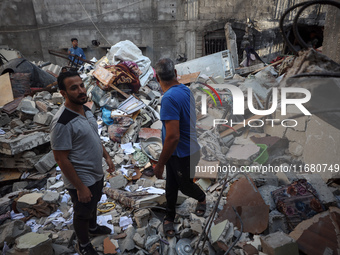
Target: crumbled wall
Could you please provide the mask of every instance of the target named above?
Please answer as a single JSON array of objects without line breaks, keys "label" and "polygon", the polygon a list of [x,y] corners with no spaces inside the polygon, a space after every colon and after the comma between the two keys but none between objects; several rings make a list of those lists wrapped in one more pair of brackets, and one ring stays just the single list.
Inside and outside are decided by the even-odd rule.
[{"label": "crumbled wall", "polygon": [[[280,0],[267,1],[263,0],[258,1],[218,0],[214,1],[204,0],[164,0],[160,1],[154,0],[79,0],[75,1],[65,0],[33,0],[19,1],[3,0],[0,9],[0,15],[5,19],[0,25],[0,45],[7,45],[20,51],[30,60],[40,60],[51,61],[62,66],[65,61],[49,54],[48,49],[60,50],[69,48],[71,45],[70,38],[77,37],[79,41],[79,46],[84,48],[88,59],[95,57],[99,58],[105,55],[107,48],[116,43],[123,40],[130,40],[142,49],[143,53],[154,62],[161,57],[169,57],[176,59],[179,54],[189,59],[197,58],[204,54],[203,38],[207,32],[224,28],[225,23],[231,22],[239,32],[244,34],[246,27],[250,24],[252,28],[255,48],[264,59],[269,62],[276,54],[281,53],[283,47],[282,40],[278,26],[279,19],[287,8],[301,1],[297,0],[290,1]],[[315,25],[322,16],[323,9],[318,7],[310,7],[303,18]],[[92,46],[92,40],[100,41],[100,47]],[[294,18],[293,14],[288,17],[288,21]]]}]

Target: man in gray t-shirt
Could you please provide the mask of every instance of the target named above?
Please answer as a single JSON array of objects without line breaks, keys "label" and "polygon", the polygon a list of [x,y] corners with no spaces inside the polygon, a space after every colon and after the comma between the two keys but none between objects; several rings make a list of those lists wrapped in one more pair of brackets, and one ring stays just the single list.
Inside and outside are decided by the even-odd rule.
[{"label": "man in gray t-shirt", "polygon": [[64,72],[59,75],[58,80],[58,84],[60,92],[65,99],[65,103],[59,110],[54,117],[51,124],[51,145],[55,159],[61,169],[65,185],[69,192],[73,203],[74,212],[73,225],[78,239],[78,243],[76,249],[79,254],[98,254],[90,243],[89,234],[94,236],[99,235],[111,234],[111,229],[106,227],[97,225],[97,204],[101,197],[102,193],[104,173],[102,167],[102,157],[104,157],[109,167],[108,172],[112,173],[115,169],[114,165],[108,153],[103,146],[99,137],[97,123],[90,109],[84,105],[87,101],[86,90],[82,80],[76,72]]}]

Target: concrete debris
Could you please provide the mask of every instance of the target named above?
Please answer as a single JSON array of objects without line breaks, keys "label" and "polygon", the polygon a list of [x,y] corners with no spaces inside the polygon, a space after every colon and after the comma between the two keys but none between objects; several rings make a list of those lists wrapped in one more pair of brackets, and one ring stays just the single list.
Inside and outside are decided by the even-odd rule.
[{"label": "concrete debris", "polygon": [[[228,250],[231,244],[240,237],[230,254],[296,254],[300,251],[311,255],[315,250],[322,254],[334,254],[338,252],[339,209],[332,207],[340,204],[339,165],[338,159],[340,132],[335,118],[314,114],[301,116],[301,107],[283,103],[284,89],[301,86],[308,87],[312,94],[311,102],[304,104],[308,110],[323,110],[324,98],[313,101],[315,93],[321,96],[327,89],[318,90],[312,87],[314,83],[323,84],[321,78],[305,78],[299,83],[289,76],[301,73],[325,70],[340,71],[339,66],[314,51],[301,52],[299,57],[291,57],[279,63],[264,67],[263,63],[243,68],[239,67],[237,50],[238,34],[233,31],[233,23],[228,23],[225,28],[228,50],[184,62],[176,65],[180,81],[189,86],[196,101],[197,135],[201,150],[201,158],[195,170],[195,182],[207,193],[207,208],[204,217],[199,217],[194,214],[197,201],[179,192],[177,202],[175,225],[176,237],[165,240],[162,225],[165,212],[156,208],[165,205],[165,179],[157,179],[152,170],[162,151],[160,109],[163,92],[153,74],[150,60],[130,41],[121,42],[111,47],[110,51],[94,65],[81,69],[80,73],[89,96],[87,104],[97,119],[101,138],[116,167],[116,172],[105,176],[103,194],[97,214],[111,217],[107,224],[113,224],[114,234],[108,236],[92,238],[91,242],[101,254],[183,254],[185,248],[191,253],[196,246],[206,254],[219,254]],[[7,245],[9,250],[5,254],[73,254],[76,239],[72,224],[72,202],[50,147],[49,126],[52,118],[64,101],[63,95],[51,84],[53,90],[43,88],[16,99],[6,96],[6,103],[0,110],[0,250]],[[279,193],[283,186],[290,185],[302,179],[308,180],[320,202],[315,213],[303,221],[304,215],[294,212],[300,223],[291,233],[287,214],[291,208],[284,209],[274,202],[273,195]],[[139,76],[138,85],[120,84],[115,76],[113,69],[123,61],[137,62]],[[32,214],[32,208],[40,201],[53,205],[50,215]],[[207,233],[207,242],[198,242],[216,204],[217,212]],[[139,105],[126,116],[122,110],[131,101]],[[51,65],[48,70],[58,75],[60,70],[59,66]],[[203,83],[217,90],[210,96],[201,92],[210,90]],[[269,113],[262,112],[274,105],[277,109]],[[303,209],[303,203],[298,200],[296,210]],[[334,104],[329,101],[330,108],[338,108],[338,101]],[[226,177],[230,180],[223,190],[222,185]],[[329,84],[339,84],[335,77]],[[300,95],[288,92],[296,99]],[[115,206],[102,204],[111,201]],[[331,94],[337,95],[338,91],[334,89]],[[222,191],[222,199],[217,200]]]},{"label": "concrete debris", "polygon": [[289,254],[298,255],[299,253],[298,245],[294,240],[293,238],[282,232],[275,232],[275,233],[265,236],[261,237],[261,243],[263,250],[263,252],[269,255],[278,255]]}]

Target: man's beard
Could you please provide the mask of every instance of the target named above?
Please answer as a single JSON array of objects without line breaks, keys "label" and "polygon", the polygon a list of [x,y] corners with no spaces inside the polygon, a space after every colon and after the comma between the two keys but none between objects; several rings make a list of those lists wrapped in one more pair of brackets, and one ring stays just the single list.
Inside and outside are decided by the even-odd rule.
[{"label": "man's beard", "polygon": [[[86,94],[80,94],[77,98],[76,100],[71,97],[68,97],[71,102],[78,105],[83,105],[87,102],[88,98]],[[85,96],[85,98],[83,99],[79,99],[83,97]]]}]

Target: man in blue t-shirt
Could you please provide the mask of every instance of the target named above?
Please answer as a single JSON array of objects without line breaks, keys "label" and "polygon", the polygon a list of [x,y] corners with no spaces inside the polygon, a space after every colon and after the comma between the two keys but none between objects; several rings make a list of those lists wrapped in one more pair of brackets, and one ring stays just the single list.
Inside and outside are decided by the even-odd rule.
[{"label": "man in blue t-shirt", "polygon": [[[78,56],[83,59],[86,59],[83,49],[78,47],[78,42],[77,38],[73,38],[71,39],[72,45],[73,46],[69,49],[68,54],[73,54]],[[83,61],[75,57],[70,55],[69,57],[71,64],[73,61],[73,64],[77,65],[79,64],[80,66],[83,62]]]},{"label": "man in blue t-shirt", "polygon": [[169,237],[175,236],[174,223],[176,212],[175,208],[177,200],[178,190],[185,194],[198,200],[198,202],[195,213],[199,216],[203,216],[206,209],[206,198],[205,194],[193,181],[195,168],[200,158],[200,147],[197,141],[196,126],[195,100],[189,88],[184,85],[179,83],[177,79],[177,73],[174,67],[173,61],[167,58],[158,61],[155,67],[157,81],[159,82],[164,93],[161,102],[161,109],[160,114],[163,125],[162,132],[163,149],[157,164],[153,170],[157,178],[161,178],[166,164],[166,198],[167,202],[166,211],[166,215],[163,224],[164,234]]}]

